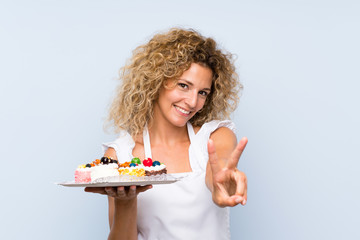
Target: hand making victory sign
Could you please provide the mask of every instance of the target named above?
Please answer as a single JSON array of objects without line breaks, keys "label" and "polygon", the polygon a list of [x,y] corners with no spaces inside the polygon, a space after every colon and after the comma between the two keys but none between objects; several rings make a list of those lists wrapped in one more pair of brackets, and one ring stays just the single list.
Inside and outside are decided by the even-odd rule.
[{"label": "hand making victory sign", "polygon": [[[231,206],[235,206],[240,203],[245,206],[247,199],[247,179],[245,174],[237,169],[237,165],[241,155],[245,148],[248,141],[246,137],[242,138],[236,146],[236,139],[233,133],[228,129],[226,130],[221,130],[227,132],[228,138],[222,138],[220,139],[215,136],[210,139],[208,143],[208,147],[209,159],[207,168],[206,179],[207,186],[211,190],[214,203],[221,207]],[[232,142],[232,144],[227,144]]]}]

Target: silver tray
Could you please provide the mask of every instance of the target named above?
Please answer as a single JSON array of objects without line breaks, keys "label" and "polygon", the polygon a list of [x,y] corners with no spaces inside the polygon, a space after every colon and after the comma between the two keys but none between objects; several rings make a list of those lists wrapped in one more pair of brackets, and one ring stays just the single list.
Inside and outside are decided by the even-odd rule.
[{"label": "silver tray", "polygon": [[159,184],[170,184],[175,182],[181,179],[170,174],[160,174],[162,175],[150,176],[139,177],[133,176],[116,176],[104,178],[97,179],[94,181],[87,183],[76,183],[74,180],[70,181],[58,182],[54,184],[61,185],[67,187],[105,187],[128,186],[133,186],[131,185],[139,186]]}]

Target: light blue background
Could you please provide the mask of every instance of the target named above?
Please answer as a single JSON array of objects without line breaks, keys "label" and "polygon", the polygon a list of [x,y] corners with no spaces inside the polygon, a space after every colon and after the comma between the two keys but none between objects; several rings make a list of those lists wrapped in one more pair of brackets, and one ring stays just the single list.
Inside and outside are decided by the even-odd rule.
[{"label": "light blue background", "polygon": [[239,163],[239,168],[247,174],[249,183],[248,204],[231,209],[231,232],[234,239],[360,239],[359,224],[360,179],[359,174],[359,142],[360,37],[359,30],[359,1],[299,1],[131,1],[16,1],[2,1],[0,3],[0,144],[1,170],[0,239],[106,239],[108,232],[106,197],[84,193],[82,189],[57,186],[53,182],[72,179],[74,169],[79,164],[93,160],[102,154],[100,143],[112,140],[116,136],[103,131],[104,119],[116,84],[117,71],[131,55],[131,51],[155,33],[173,26],[191,27],[200,31],[203,35],[214,37],[224,48],[238,56],[236,63],[241,80],[245,86],[240,105],[233,118],[237,125],[237,135],[249,137],[249,144]]}]

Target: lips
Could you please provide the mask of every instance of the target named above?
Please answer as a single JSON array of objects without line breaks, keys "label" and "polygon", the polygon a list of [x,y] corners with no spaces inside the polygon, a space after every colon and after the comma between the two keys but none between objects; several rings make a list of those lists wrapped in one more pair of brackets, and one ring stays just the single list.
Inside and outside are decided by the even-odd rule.
[{"label": "lips", "polygon": [[184,114],[189,115],[190,113],[190,111],[188,111],[180,107],[176,106],[174,106],[178,111]]}]

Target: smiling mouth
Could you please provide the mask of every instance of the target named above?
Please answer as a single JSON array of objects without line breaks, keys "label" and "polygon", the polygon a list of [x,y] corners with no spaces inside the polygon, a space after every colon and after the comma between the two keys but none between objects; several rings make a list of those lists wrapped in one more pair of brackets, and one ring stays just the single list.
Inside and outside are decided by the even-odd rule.
[{"label": "smiling mouth", "polygon": [[189,115],[190,113],[190,111],[188,111],[177,106],[175,106],[176,109],[182,113],[185,114]]}]

